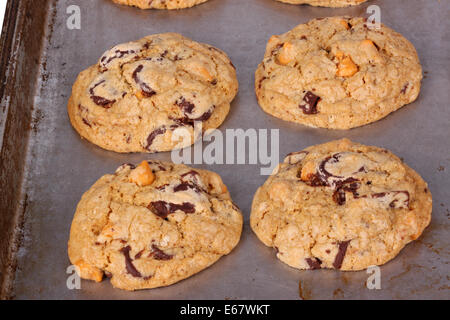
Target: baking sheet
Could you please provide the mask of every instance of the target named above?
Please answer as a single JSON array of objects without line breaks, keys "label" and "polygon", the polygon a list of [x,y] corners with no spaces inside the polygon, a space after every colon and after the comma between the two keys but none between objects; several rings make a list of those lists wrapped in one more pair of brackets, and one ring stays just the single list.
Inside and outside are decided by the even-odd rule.
[{"label": "baking sheet", "polygon": [[[21,247],[17,253],[17,267],[10,296],[17,299],[413,299],[450,298],[449,262],[450,118],[449,106],[450,68],[450,1],[424,0],[388,0],[370,1],[360,6],[342,9],[318,8],[283,4],[272,0],[213,0],[191,9],[176,11],[146,11],[115,5],[109,0],[51,0],[47,12],[46,29],[41,56],[40,74],[36,78],[37,88],[34,99],[33,126],[29,137],[23,182],[23,200],[26,199]],[[244,212],[245,224],[241,242],[233,252],[205,271],[170,287],[131,293],[113,289],[108,280],[98,284],[82,280],[82,290],[69,290],[66,285],[69,262],[66,247],[72,217],[80,197],[101,175],[113,172],[121,163],[153,159],[170,160],[170,153],[153,155],[135,154],[124,155],[106,151],[80,139],[69,123],[66,108],[72,85],[80,71],[95,63],[104,51],[116,44],[142,38],[150,33],[178,32],[197,41],[208,43],[222,49],[228,53],[237,69],[241,89],[221,130],[239,128],[280,129],[280,157],[308,146],[344,137],[363,143],[388,148],[401,157],[427,181],[434,198],[433,218],[430,226],[419,240],[407,246],[398,257],[381,268],[381,290],[368,290],[365,284],[369,275],[365,272],[341,272],[329,270],[301,271],[289,267],[276,259],[274,250],[266,247],[258,240],[249,227],[250,206],[255,191],[268,178],[260,175],[260,165],[231,165],[195,166],[219,172],[228,186],[234,200]],[[258,107],[253,89],[254,73],[264,54],[266,43],[271,35],[283,33],[313,18],[340,15],[366,16],[367,7],[374,4],[381,6],[382,22],[406,36],[417,47],[425,73],[421,95],[417,101],[374,124],[348,131],[332,131],[310,128],[281,121],[266,114]],[[78,5],[81,9],[81,30],[69,30],[66,26],[69,5]]]}]

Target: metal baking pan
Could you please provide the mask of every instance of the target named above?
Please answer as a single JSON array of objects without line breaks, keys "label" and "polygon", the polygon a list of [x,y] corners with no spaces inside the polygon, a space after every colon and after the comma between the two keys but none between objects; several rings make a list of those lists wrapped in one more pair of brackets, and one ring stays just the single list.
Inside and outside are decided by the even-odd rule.
[{"label": "metal baking pan", "polygon": [[[30,299],[363,299],[421,299],[450,298],[449,258],[450,173],[450,54],[450,1],[396,0],[370,1],[356,7],[337,9],[287,5],[271,0],[212,0],[193,8],[179,11],[140,10],[116,5],[109,0],[15,0],[8,3],[1,43],[0,140],[0,278],[3,298]],[[261,165],[197,165],[221,173],[235,201],[243,211],[246,223],[240,244],[231,254],[201,273],[170,287],[131,293],[114,289],[107,280],[99,284],[82,280],[80,290],[70,290],[67,286],[69,260],[66,245],[73,213],[82,194],[103,174],[113,172],[121,163],[137,162],[147,158],[170,160],[170,153],[152,155],[138,154],[118,154],[103,150],[81,139],[70,125],[66,108],[72,85],[78,73],[96,62],[105,50],[116,44],[137,39],[150,34],[170,31],[181,33],[195,40],[211,44],[227,52],[236,66],[240,83],[240,93],[232,105],[232,111],[221,129],[280,129],[280,157],[308,146],[344,137],[363,143],[388,148],[401,157],[427,180],[434,199],[433,220],[421,238],[407,246],[396,259],[381,267],[381,290],[369,290],[365,283],[369,276],[366,272],[302,271],[291,268],[276,259],[274,250],[264,246],[249,229],[250,206],[255,190],[268,178],[260,174]],[[367,16],[368,5],[379,5],[382,22],[406,36],[418,49],[425,75],[420,96],[416,102],[371,125],[348,131],[314,129],[281,121],[266,114],[258,107],[253,88],[254,72],[264,53],[267,40],[313,18],[337,15]],[[81,10],[81,30],[67,28],[69,5],[77,5]]]}]

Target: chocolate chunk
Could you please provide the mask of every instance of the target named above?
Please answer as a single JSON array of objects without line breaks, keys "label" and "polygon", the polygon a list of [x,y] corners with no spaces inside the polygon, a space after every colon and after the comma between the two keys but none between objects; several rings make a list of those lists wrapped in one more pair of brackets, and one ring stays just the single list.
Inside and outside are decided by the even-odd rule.
[{"label": "chocolate chunk", "polygon": [[183,182],[174,188],[174,192],[177,192],[186,191],[189,189],[193,190],[198,193],[202,192],[203,190],[197,185],[191,183],[185,182]]},{"label": "chocolate chunk", "polygon": [[134,259],[136,260],[141,258],[142,254],[143,254],[144,250],[141,250],[140,252],[136,254]]},{"label": "chocolate chunk", "polygon": [[333,195],[333,200],[339,205],[344,205],[346,202],[346,192],[350,192],[352,193],[354,198],[358,198],[360,194],[356,191],[360,188],[360,184],[359,184],[357,179],[351,178],[349,178],[341,182],[339,180],[337,183],[337,188],[334,194]]},{"label": "chocolate chunk", "polygon": [[348,247],[349,244],[351,240],[347,241],[343,241],[338,243],[338,252],[334,261],[333,266],[336,269],[341,269]]},{"label": "chocolate chunk", "polygon": [[142,276],[140,272],[136,269],[132,262],[134,261],[130,258],[130,254],[131,248],[130,246],[127,246],[123,248],[119,251],[125,256],[125,260],[126,268],[127,272],[134,277],[139,278],[143,277]]},{"label": "chocolate chunk", "polygon": [[140,87],[142,91],[142,93],[145,97],[149,98],[156,94],[156,92],[148,85],[139,78],[138,74],[142,71],[144,67],[143,65],[139,65],[133,73],[132,78],[133,76],[133,79]]},{"label": "chocolate chunk", "polygon": [[126,163],[121,166],[126,166],[130,167],[131,170],[133,170],[137,167],[133,164],[129,163]]},{"label": "chocolate chunk", "polygon": [[308,115],[317,114],[318,112],[317,106],[321,99],[321,98],[317,96],[309,90],[305,95],[302,102],[299,106],[303,111],[303,113]]},{"label": "chocolate chunk", "polygon": [[169,203],[164,201],[157,201],[155,202],[151,202],[148,208],[150,210],[156,215],[164,219],[168,217],[168,215],[173,213],[177,211],[178,210],[185,212],[186,214],[190,214],[195,213],[195,205],[192,204],[187,202],[180,204]]},{"label": "chocolate chunk", "polygon": [[89,127],[92,128],[92,126],[89,121],[84,118],[82,118],[83,123]]},{"label": "chocolate chunk", "polygon": [[151,203],[148,208],[156,215],[164,219],[171,213],[170,211],[170,207],[168,203],[164,201],[157,201]]},{"label": "chocolate chunk", "polygon": [[93,86],[93,87],[89,89],[89,92],[91,96],[91,98],[94,102],[96,104],[105,108],[109,108],[113,105],[112,104],[116,102],[116,100],[110,100],[106,98],[99,96],[95,95],[95,89],[102,84],[106,82],[106,80],[103,80],[101,81]]},{"label": "chocolate chunk", "polygon": [[341,206],[345,204],[346,202],[346,195],[344,190],[340,189],[339,189],[335,191],[333,195],[333,199],[337,204]]},{"label": "chocolate chunk", "polygon": [[197,172],[198,171],[192,170],[180,176],[183,178],[190,176],[197,176],[200,174]]},{"label": "chocolate chunk", "polygon": [[405,94],[409,86],[409,85],[408,81],[401,90],[401,93],[404,94]]},{"label": "chocolate chunk", "polygon": [[[312,187],[321,187],[328,186],[327,182],[325,182],[316,174],[310,174],[305,182],[308,185]],[[299,172],[298,177],[299,178],[301,178],[301,172]]]},{"label": "chocolate chunk", "polygon": [[119,50],[119,49],[114,51],[114,55],[110,56],[107,60],[107,56],[103,56],[100,61],[101,66],[103,67],[101,71],[103,72],[109,70],[105,67],[114,60],[120,58],[122,58],[127,55],[130,54],[136,53],[136,51],[134,50]]},{"label": "chocolate chunk", "polygon": [[199,118],[193,119],[196,121],[202,121],[202,122],[206,121],[210,119],[215,108],[215,106],[212,106],[210,109],[201,116]]},{"label": "chocolate chunk", "polygon": [[276,46],[275,47],[271,52],[271,54],[272,56],[276,54],[284,45],[284,43],[281,43]]},{"label": "chocolate chunk", "polygon": [[182,110],[184,114],[192,114],[192,113],[195,108],[195,104],[192,103],[188,101],[183,97],[180,97],[180,98],[176,103]]},{"label": "chocolate chunk", "polygon": [[150,133],[150,134],[147,139],[147,145],[145,148],[149,151],[151,151],[151,149],[150,149],[155,139],[158,135],[162,135],[162,134],[166,133],[167,130],[166,127],[163,127],[159,128]]},{"label": "chocolate chunk", "polygon": [[171,255],[167,254],[156,246],[157,245],[152,244],[152,248],[153,252],[151,254],[155,260],[160,260],[165,261],[170,260],[174,257]]},{"label": "chocolate chunk", "polygon": [[307,258],[305,259],[308,264],[310,268],[310,270],[314,270],[321,269],[321,267],[322,261],[320,259],[316,258]]},{"label": "chocolate chunk", "polygon": [[264,76],[265,77],[263,77],[259,80],[258,87],[260,90],[262,88],[262,84],[265,80],[269,79],[268,78]]},{"label": "chocolate chunk", "polygon": [[408,208],[409,208],[410,196],[409,192],[407,191],[390,191],[392,192],[387,192],[375,193],[371,195],[373,199],[381,199],[378,201],[384,202],[391,208],[395,209]]}]

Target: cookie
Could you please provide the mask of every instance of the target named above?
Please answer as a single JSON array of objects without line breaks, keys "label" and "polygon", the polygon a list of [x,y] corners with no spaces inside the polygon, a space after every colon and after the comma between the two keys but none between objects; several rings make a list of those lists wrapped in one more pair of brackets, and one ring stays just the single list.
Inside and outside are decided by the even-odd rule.
[{"label": "cookie", "polygon": [[430,222],[432,209],[432,197],[426,183],[418,174],[390,152],[384,149],[358,144],[345,139],[316,146],[288,155],[284,162],[275,169],[274,173],[257,192],[254,198],[251,215],[251,226],[258,238],[266,245],[277,249],[277,258],[296,269],[320,269],[361,270],[374,265],[382,265],[395,257],[405,245],[419,237]]},{"label": "cookie", "polygon": [[291,31],[279,36],[272,36],[268,44],[264,59],[256,71],[256,94],[260,105],[264,111],[283,120],[297,122],[308,126],[335,129],[348,129],[368,124],[385,117],[392,112],[416,100],[420,91],[422,76],[422,70],[417,53],[413,45],[401,35],[383,25],[379,29],[369,28],[364,18],[331,17],[333,18],[316,19],[298,26]]},{"label": "cookie", "polygon": [[156,161],[144,161],[139,166],[123,165],[115,173],[103,176],[84,194],[77,208],[72,224],[68,246],[68,252],[71,263],[76,266],[77,271],[82,278],[100,282],[106,274],[114,287],[127,290],[135,290],[167,286],[189,277],[213,264],[221,257],[230,253],[239,241],[242,230],[243,220],[240,210],[233,202],[219,175],[209,171],[193,169],[186,166]]},{"label": "cookie", "polygon": [[143,9],[170,9],[168,10],[189,8],[205,2],[209,0],[114,0],[112,1],[118,4],[133,6]]},{"label": "cookie", "polygon": [[349,6],[358,5],[368,0],[276,0],[278,1],[291,4],[307,4],[312,6],[331,7],[345,7]]},{"label": "cookie", "polygon": [[[201,136],[201,130],[215,129],[224,121],[230,109],[230,103],[237,94],[238,86],[235,69],[227,55],[218,49],[208,45],[195,42],[175,33],[150,35],[138,41],[118,45],[105,53],[97,64],[80,73],[74,85],[68,106],[69,117],[73,126],[83,138],[105,149],[123,153],[130,152],[159,152],[182,148],[190,145]],[[197,131],[193,129],[195,122],[199,123]]]}]

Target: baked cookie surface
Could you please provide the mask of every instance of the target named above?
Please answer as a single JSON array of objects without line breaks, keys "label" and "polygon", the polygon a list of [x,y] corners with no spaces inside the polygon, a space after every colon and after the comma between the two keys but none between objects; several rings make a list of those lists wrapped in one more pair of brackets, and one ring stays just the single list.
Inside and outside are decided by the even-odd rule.
[{"label": "baked cookie surface", "polygon": [[226,54],[211,46],[195,42],[175,33],[150,35],[138,41],[118,45],[105,53],[97,64],[80,73],[73,87],[68,106],[69,117],[73,126],[83,138],[105,149],[120,152],[157,152],[173,150],[191,145],[201,134],[201,130],[194,130],[194,122],[202,124],[202,130],[215,129],[224,121],[230,109],[230,103],[237,94],[238,84],[234,67]]},{"label": "baked cookie surface", "polygon": [[113,0],[113,2],[124,5],[134,6],[143,9],[170,9],[168,10],[189,8],[205,2],[209,0]]},{"label": "baked cookie surface", "polygon": [[313,6],[332,7],[345,7],[354,5],[358,5],[368,0],[276,0],[278,1],[291,4],[308,4]]},{"label": "baked cookie surface", "polygon": [[362,145],[345,139],[311,147],[290,155],[275,169],[274,173],[257,192],[253,201],[251,217],[251,226],[258,237],[265,245],[276,248],[278,259],[291,266],[300,269],[316,269],[325,268],[345,270],[361,270],[373,265],[381,265],[394,258],[406,244],[418,238],[431,221],[432,197],[426,184],[420,176],[389,151],[380,148]]},{"label": "baked cookie surface", "polygon": [[291,31],[279,36],[272,36],[268,43],[264,59],[256,71],[255,91],[260,105],[264,111],[276,117],[314,127],[334,129],[348,129],[368,124],[383,118],[392,112],[415,100],[419,95],[422,77],[422,70],[417,53],[413,45],[401,35],[383,25],[378,29],[368,28],[363,18],[331,17],[333,18],[316,19],[298,26]]},{"label": "baked cookie surface", "polygon": [[229,254],[239,241],[242,230],[243,220],[240,210],[234,205],[228,192],[219,175],[209,171],[193,169],[186,166],[156,161],[145,161],[137,167],[130,165],[123,165],[113,174],[103,176],[84,194],[77,208],[72,224],[68,246],[68,252],[70,260],[82,278],[100,282],[105,275],[110,278],[114,287],[127,290],[135,290],[167,286],[189,277],[213,264],[222,256]]}]

